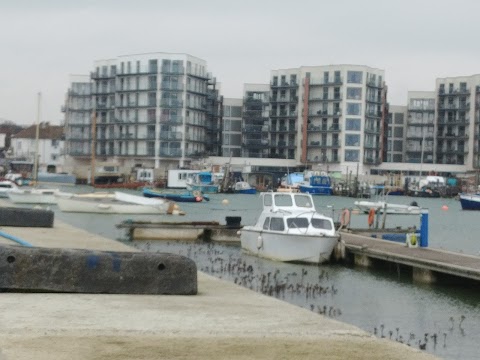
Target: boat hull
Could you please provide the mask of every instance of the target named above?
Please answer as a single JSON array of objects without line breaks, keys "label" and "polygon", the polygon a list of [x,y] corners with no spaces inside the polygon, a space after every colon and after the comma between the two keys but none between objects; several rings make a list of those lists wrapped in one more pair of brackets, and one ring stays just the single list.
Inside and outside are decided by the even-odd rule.
[{"label": "boat hull", "polygon": [[[421,214],[421,208],[417,206],[398,204],[393,204],[387,203],[386,208],[387,214],[408,215],[417,215]],[[383,214],[385,210],[384,208],[385,203],[381,201],[374,202],[370,201],[354,201],[355,206],[367,215],[372,207],[376,211]]]},{"label": "boat hull", "polygon": [[312,195],[332,195],[333,191],[331,187],[326,187],[310,186],[300,185],[299,190],[303,193],[308,193]]},{"label": "boat hull", "polygon": [[238,194],[256,194],[257,192],[258,191],[254,188],[249,189],[235,190],[234,192]]},{"label": "boat hull", "polygon": [[290,262],[297,262],[319,264],[329,261],[334,248],[337,243],[339,238],[337,235],[333,236],[313,236],[301,234],[281,234],[274,232],[263,231],[249,227],[244,227],[241,231],[241,243],[242,249],[257,256],[277,261]]},{"label": "boat hull", "polygon": [[461,206],[463,210],[480,210],[480,195],[472,194],[474,195],[462,194],[460,196],[460,200]]},{"label": "boat hull", "polygon": [[117,214],[165,214],[166,210],[162,208],[147,205],[118,203],[116,200],[108,199],[89,199],[69,198],[57,197],[57,204],[61,211],[67,212],[90,213]]},{"label": "boat hull", "polygon": [[201,196],[196,196],[192,193],[186,192],[188,193],[165,193],[149,189],[143,189],[143,196],[149,198],[160,198],[172,201],[179,202],[201,202],[204,198]]}]

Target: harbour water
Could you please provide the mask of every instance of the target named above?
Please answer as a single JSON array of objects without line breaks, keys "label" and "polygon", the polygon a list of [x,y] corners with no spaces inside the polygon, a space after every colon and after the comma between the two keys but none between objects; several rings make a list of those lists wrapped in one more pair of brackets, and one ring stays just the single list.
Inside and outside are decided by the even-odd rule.
[{"label": "harbour water", "polygon": [[[199,244],[157,241],[137,244],[142,250],[177,253],[195,259],[199,270],[330,317],[357,326],[378,336],[406,343],[446,359],[479,359],[477,344],[480,331],[480,293],[477,288],[451,285],[424,285],[414,284],[409,276],[396,271],[390,272],[348,267],[332,264],[317,266],[279,263],[244,254],[238,246],[215,244]],[[57,219],[101,235],[120,240],[124,239],[124,232],[114,226],[125,219],[152,221],[162,221],[216,220],[224,224],[225,216],[241,216],[243,225],[253,224],[260,210],[260,204],[257,195],[233,195],[219,194],[210,196],[210,202],[190,204],[179,204],[187,215],[180,217],[164,217],[154,216],[83,214],[63,213],[52,205]],[[462,212],[459,201],[452,199],[428,199],[401,197],[390,197],[389,202],[408,204],[415,200],[420,206],[429,209],[429,246],[478,256],[480,249],[477,235],[480,212]],[[330,197],[314,197],[317,209],[337,218],[342,208],[353,208],[354,198]],[[387,227],[418,225],[421,219],[417,216],[387,216]],[[352,215],[352,227],[367,227],[367,215]]]}]

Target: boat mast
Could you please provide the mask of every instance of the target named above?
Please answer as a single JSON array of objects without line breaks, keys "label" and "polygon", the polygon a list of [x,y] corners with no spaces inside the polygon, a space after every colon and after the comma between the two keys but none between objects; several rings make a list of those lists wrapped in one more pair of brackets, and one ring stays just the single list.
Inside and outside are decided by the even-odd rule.
[{"label": "boat mast", "polygon": [[36,127],[36,138],[35,145],[34,162],[33,173],[32,175],[34,184],[38,183],[37,182],[38,176],[38,171],[39,163],[38,165],[39,158],[38,160],[39,154],[39,133],[40,115],[41,97],[41,93],[40,91],[37,95],[37,106]]}]

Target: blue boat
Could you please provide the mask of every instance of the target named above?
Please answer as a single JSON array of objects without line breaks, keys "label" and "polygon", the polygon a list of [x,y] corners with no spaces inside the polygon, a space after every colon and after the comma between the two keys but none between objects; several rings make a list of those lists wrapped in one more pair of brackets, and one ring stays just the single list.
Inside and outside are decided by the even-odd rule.
[{"label": "blue boat", "polygon": [[327,175],[310,175],[307,183],[300,184],[299,188],[300,192],[304,193],[308,193],[314,195],[333,195],[333,189],[331,185],[331,178]]},{"label": "blue boat", "polygon": [[459,197],[462,209],[465,210],[480,210],[480,193],[476,193],[478,194],[460,194]]},{"label": "blue boat", "polygon": [[214,175],[210,172],[200,172],[192,178],[187,179],[186,187],[187,185],[187,190],[192,191],[199,191],[202,193],[219,193],[219,184],[215,183]]},{"label": "blue boat", "polygon": [[161,198],[176,202],[196,202],[209,201],[209,196],[205,195],[198,191],[194,191],[180,192],[179,193],[173,192],[168,192],[160,191],[149,188],[143,188],[143,196],[149,198]]}]

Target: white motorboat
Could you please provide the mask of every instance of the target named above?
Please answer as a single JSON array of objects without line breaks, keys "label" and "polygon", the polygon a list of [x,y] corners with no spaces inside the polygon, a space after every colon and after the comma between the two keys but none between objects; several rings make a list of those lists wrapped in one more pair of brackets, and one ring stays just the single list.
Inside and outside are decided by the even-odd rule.
[{"label": "white motorboat", "polygon": [[21,188],[20,188],[9,191],[7,194],[9,198],[13,203],[20,204],[57,204],[57,199],[55,195],[60,193],[60,189],[52,189],[30,188],[25,189]]},{"label": "white motorboat", "polygon": [[8,198],[8,192],[12,191],[13,190],[18,189],[18,187],[16,183],[10,180],[0,180],[0,197],[3,198]]},{"label": "white motorboat", "polygon": [[60,209],[65,212],[97,213],[114,214],[181,214],[176,204],[167,200],[154,198],[146,198],[121,192],[113,193],[70,194],[62,193],[57,196],[57,203]]},{"label": "white motorboat", "polygon": [[241,245],[244,250],[258,256],[274,260],[289,262],[323,263],[329,260],[335,246],[340,238],[335,229],[333,219],[316,212],[312,196],[304,193],[287,193],[269,192],[260,194],[263,210],[258,219],[256,224],[252,226],[245,226],[240,230]]},{"label": "white motorboat", "polygon": [[375,212],[384,213],[386,209],[386,214],[409,215],[417,215],[421,214],[421,207],[419,207],[415,201],[410,204],[411,205],[390,203],[385,201],[355,201],[354,204],[359,210],[367,214],[372,210],[373,208]]}]

